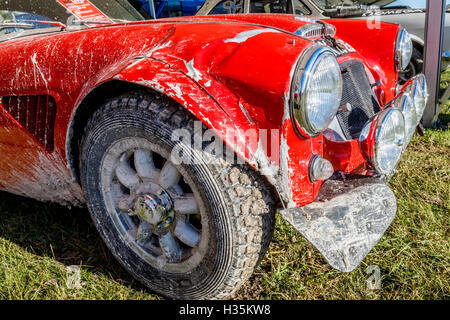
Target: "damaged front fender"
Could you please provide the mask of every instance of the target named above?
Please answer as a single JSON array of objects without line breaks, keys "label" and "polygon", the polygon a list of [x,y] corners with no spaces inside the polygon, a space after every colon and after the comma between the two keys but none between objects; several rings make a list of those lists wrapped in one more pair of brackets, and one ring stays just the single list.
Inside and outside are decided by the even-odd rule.
[{"label": "damaged front fender", "polygon": [[[150,88],[171,98],[184,107],[209,128],[220,138],[227,143],[229,136],[238,137],[244,136],[244,132],[249,129],[256,129],[249,123],[246,124],[241,122],[239,126],[235,124],[228,113],[214,97],[195,81],[189,77],[179,69],[175,68],[168,63],[159,59],[147,58],[143,59],[127,68],[114,77],[118,80],[129,82]],[[241,157],[252,164],[250,155],[255,153],[256,146],[247,144],[243,141],[238,140],[234,143],[229,143],[229,146]]]},{"label": "damaged front fender", "polygon": [[[283,166],[282,159],[287,161],[288,147],[284,138],[284,123],[288,117],[286,107],[293,70],[304,49],[311,45],[306,39],[293,39],[294,36],[274,30],[246,26],[237,28],[237,32],[210,42],[203,41],[201,45],[195,44],[188,46],[189,40],[183,33],[183,28],[177,27],[154,48],[131,64],[113,78],[148,87],[173,99],[183,106],[210,129],[241,158],[262,173],[277,190],[285,204],[293,203],[289,184],[287,164]],[[300,179],[302,194],[305,198],[304,202],[312,201],[312,185],[304,179]],[[306,158],[311,154],[311,146],[309,140],[300,140],[296,151]],[[257,47],[266,46],[265,54],[256,57],[251,54]],[[285,63],[278,65],[267,63],[279,56],[283,57]],[[181,37],[185,39],[182,46],[179,45]],[[302,171],[307,171],[305,163]],[[273,48],[274,40],[278,44]],[[226,33],[230,33],[230,26]]]}]

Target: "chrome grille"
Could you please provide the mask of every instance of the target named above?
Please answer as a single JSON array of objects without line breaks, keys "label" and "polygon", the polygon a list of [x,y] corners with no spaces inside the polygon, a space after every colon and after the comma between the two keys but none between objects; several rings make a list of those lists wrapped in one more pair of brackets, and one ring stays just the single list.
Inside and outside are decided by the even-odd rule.
[{"label": "chrome grille", "polygon": [[343,79],[343,90],[341,102],[341,106],[350,106],[346,108],[341,108],[337,115],[337,118],[344,133],[347,139],[354,139],[358,138],[364,126],[370,118],[380,111],[380,106],[377,97],[372,89],[363,64],[359,61],[353,60],[344,63],[340,65]]}]

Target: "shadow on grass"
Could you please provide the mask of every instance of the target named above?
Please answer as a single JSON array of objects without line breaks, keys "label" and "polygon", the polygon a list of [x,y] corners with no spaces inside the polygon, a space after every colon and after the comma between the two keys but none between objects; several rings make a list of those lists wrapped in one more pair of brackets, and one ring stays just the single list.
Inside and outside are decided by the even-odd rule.
[{"label": "shadow on grass", "polygon": [[449,129],[450,125],[450,113],[442,113],[439,115],[438,122],[435,129]]},{"label": "shadow on grass", "polygon": [[136,290],[141,290],[146,288],[140,284],[129,274],[122,267],[112,255],[104,243],[91,220],[88,210],[84,208],[75,208],[71,209],[51,203],[44,203],[4,192],[0,192],[0,236],[37,255],[49,257],[65,265],[80,265],[94,273],[100,272],[125,284]]},{"label": "shadow on grass", "polygon": [[440,130],[446,130],[450,129],[450,101],[447,102],[447,103],[442,109],[439,115],[434,128],[431,128],[431,130]]}]

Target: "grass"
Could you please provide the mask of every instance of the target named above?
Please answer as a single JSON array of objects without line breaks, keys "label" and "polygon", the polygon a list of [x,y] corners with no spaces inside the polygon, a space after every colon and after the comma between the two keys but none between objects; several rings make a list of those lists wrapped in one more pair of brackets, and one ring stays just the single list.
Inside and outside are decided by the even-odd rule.
[{"label": "grass", "polygon": [[[381,240],[356,270],[349,273],[341,273],[332,269],[308,242],[278,216],[273,240],[265,258],[251,278],[236,294],[235,299],[450,299],[450,244],[449,240],[450,184],[450,102],[440,116],[440,128],[427,130],[424,137],[416,135],[408,148],[390,185],[397,196],[398,210],[395,220]],[[139,284],[116,262],[103,243],[95,229],[86,210],[65,208],[52,204],[45,204],[6,193],[0,193],[0,299],[161,299],[161,297]],[[381,272],[381,290],[369,290],[365,282],[370,275],[365,271],[369,265],[377,265]],[[72,274],[67,272],[67,266],[76,265],[81,267],[81,289],[68,289],[67,282]],[[443,75],[443,88],[450,83],[450,71]]]}]

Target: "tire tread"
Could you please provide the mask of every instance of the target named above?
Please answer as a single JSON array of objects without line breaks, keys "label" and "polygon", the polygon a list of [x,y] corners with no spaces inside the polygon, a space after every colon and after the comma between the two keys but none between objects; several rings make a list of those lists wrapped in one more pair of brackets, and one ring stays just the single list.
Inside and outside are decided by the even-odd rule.
[{"label": "tire tread", "polygon": [[[229,297],[249,278],[263,257],[269,245],[273,232],[275,217],[275,205],[272,186],[248,164],[230,164],[223,156],[219,163],[208,164],[208,168],[213,175],[223,194],[228,211],[231,215],[232,235],[232,260],[225,281],[219,286],[205,295],[199,296],[170,296],[174,298],[209,299],[221,299]],[[133,109],[139,112],[147,114],[152,120],[175,129],[188,129],[194,136],[194,123],[197,119],[189,112],[176,102],[160,94],[156,93],[151,95],[147,92],[133,91],[110,101],[97,110],[89,120],[85,128],[81,146],[84,146],[88,133],[95,129],[98,123],[110,114],[123,109]],[[203,123],[203,130],[209,129]],[[80,156],[80,166],[82,161]]]}]

